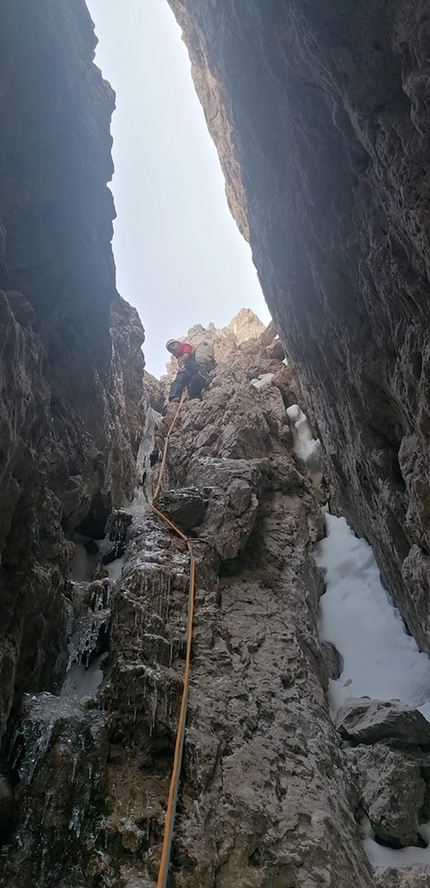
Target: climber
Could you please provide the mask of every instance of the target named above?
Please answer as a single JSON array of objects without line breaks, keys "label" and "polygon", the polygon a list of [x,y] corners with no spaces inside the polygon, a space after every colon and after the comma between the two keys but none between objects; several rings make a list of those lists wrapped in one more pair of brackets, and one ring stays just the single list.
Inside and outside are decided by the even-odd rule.
[{"label": "climber", "polygon": [[186,387],[190,399],[201,398],[201,393],[209,381],[209,373],[215,366],[215,359],[212,347],[207,343],[203,343],[195,348],[188,343],[170,339],[166,344],[166,348],[178,361],[180,366],[177,374],[171,385],[169,395],[169,402],[178,401]]}]

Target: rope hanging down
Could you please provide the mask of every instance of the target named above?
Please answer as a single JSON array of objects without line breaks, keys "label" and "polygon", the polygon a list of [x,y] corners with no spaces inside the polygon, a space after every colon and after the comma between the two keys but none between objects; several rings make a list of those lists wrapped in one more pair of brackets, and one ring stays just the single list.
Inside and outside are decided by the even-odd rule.
[{"label": "rope hanging down", "polygon": [[185,733],[188,698],[194,604],[195,582],[195,560],[190,539],[154,504],[159,493],[169,444],[169,439],[178,418],[185,396],[184,391],[166,436],[157,483],[152,502],[152,510],[160,518],[183,540],[187,547],[190,557],[190,573],[188,603],[187,636],[187,641],[183,688],[179,718],[177,731],[167,807],[162,851],[157,884],[157,888],[166,888],[170,859],[171,850],[183,752]]}]

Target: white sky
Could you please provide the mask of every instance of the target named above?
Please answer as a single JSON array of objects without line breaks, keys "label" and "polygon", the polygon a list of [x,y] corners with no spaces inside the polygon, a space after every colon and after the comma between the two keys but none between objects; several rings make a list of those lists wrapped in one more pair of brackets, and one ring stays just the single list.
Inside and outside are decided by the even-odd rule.
[{"label": "white sky", "polygon": [[166,0],[87,0],[99,40],[96,62],[117,93],[117,109],[112,119],[113,153],[116,171],[112,185],[118,217],[115,223],[114,249],[118,289],[123,297],[137,308],[146,331],[145,352],[148,370],[158,376],[163,372],[166,359],[165,342],[168,338],[184,335],[190,326],[200,322],[205,326],[212,320],[219,327],[228,323],[241,307],[251,307],[266,324],[270,319],[252,262],[250,248],[240,235],[228,209],[224,192],[224,181],[215,149],[207,130],[203,113],[192,84],[189,59],[176,22]]}]

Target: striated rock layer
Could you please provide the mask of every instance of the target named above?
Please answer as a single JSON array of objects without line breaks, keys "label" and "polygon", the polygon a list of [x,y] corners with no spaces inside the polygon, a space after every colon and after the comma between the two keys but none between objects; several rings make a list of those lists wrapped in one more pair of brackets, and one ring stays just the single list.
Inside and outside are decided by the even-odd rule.
[{"label": "striated rock layer", "polygon": [[425,650],[430,651],[429,612],[429,313],[429,117],[428,108],[430,21],[426,0],[406,0],[345,3],[341,0],[292,0],[286,3],[251,0],[170,0],[190,52],[194,80],[224,169],[228,201],[239,226],[250,242],[265,296],[301,381],[304,406],[315,421],[329,457],[334,500],[373,545],[382,572],[411,631]]},{"label": "striated rock layer", "polygon": [[145,336],[136,311],[117,295],[111,247],[113,204],[106,182],[112,177],[110,119],[115,97],[92,62],[95,42],[91,19],[82,0],[68,2],[21,0],[5,0],[0,8],[0,171],[0,478],[2,497],[0,524],[0,608],[2,616],[0,639],[0,739],[5,731],[10,712],[25,690],[52,689],[65,671],[64,638],[68,565],[75,548],[66,541],[78,525],[92,536],[102,536],[107,515],[134,488],[136,455],[141,422],[143,356],[140,347]]}]

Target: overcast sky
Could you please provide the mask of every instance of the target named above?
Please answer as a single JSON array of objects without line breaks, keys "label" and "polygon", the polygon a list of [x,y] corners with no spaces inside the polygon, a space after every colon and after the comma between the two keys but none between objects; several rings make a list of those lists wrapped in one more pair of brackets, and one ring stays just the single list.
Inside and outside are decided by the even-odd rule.
[{"label": "overcast sky", "polygon": [[250,249],[239,233],[228,209],[224,192],[224,182],[216,152],[207,130],[203,113],[192,84],[189,59],[174,17],[166,0],[87,0],[99,40],[96,62],[117,93],[117,105],[112,124],[114,162],[116,171],[112,185],[118,217],[115,223],[114,249],[119,293],[137,308],[146,331],[145,352],[148,370],[158,376],[163,373],[166,359],[165,342],[168,338],[184,335],[192,324],[213,322],[219,327],[228,323],[241,307],[251,307],[266,324],[270,319],[252,262]]}]

